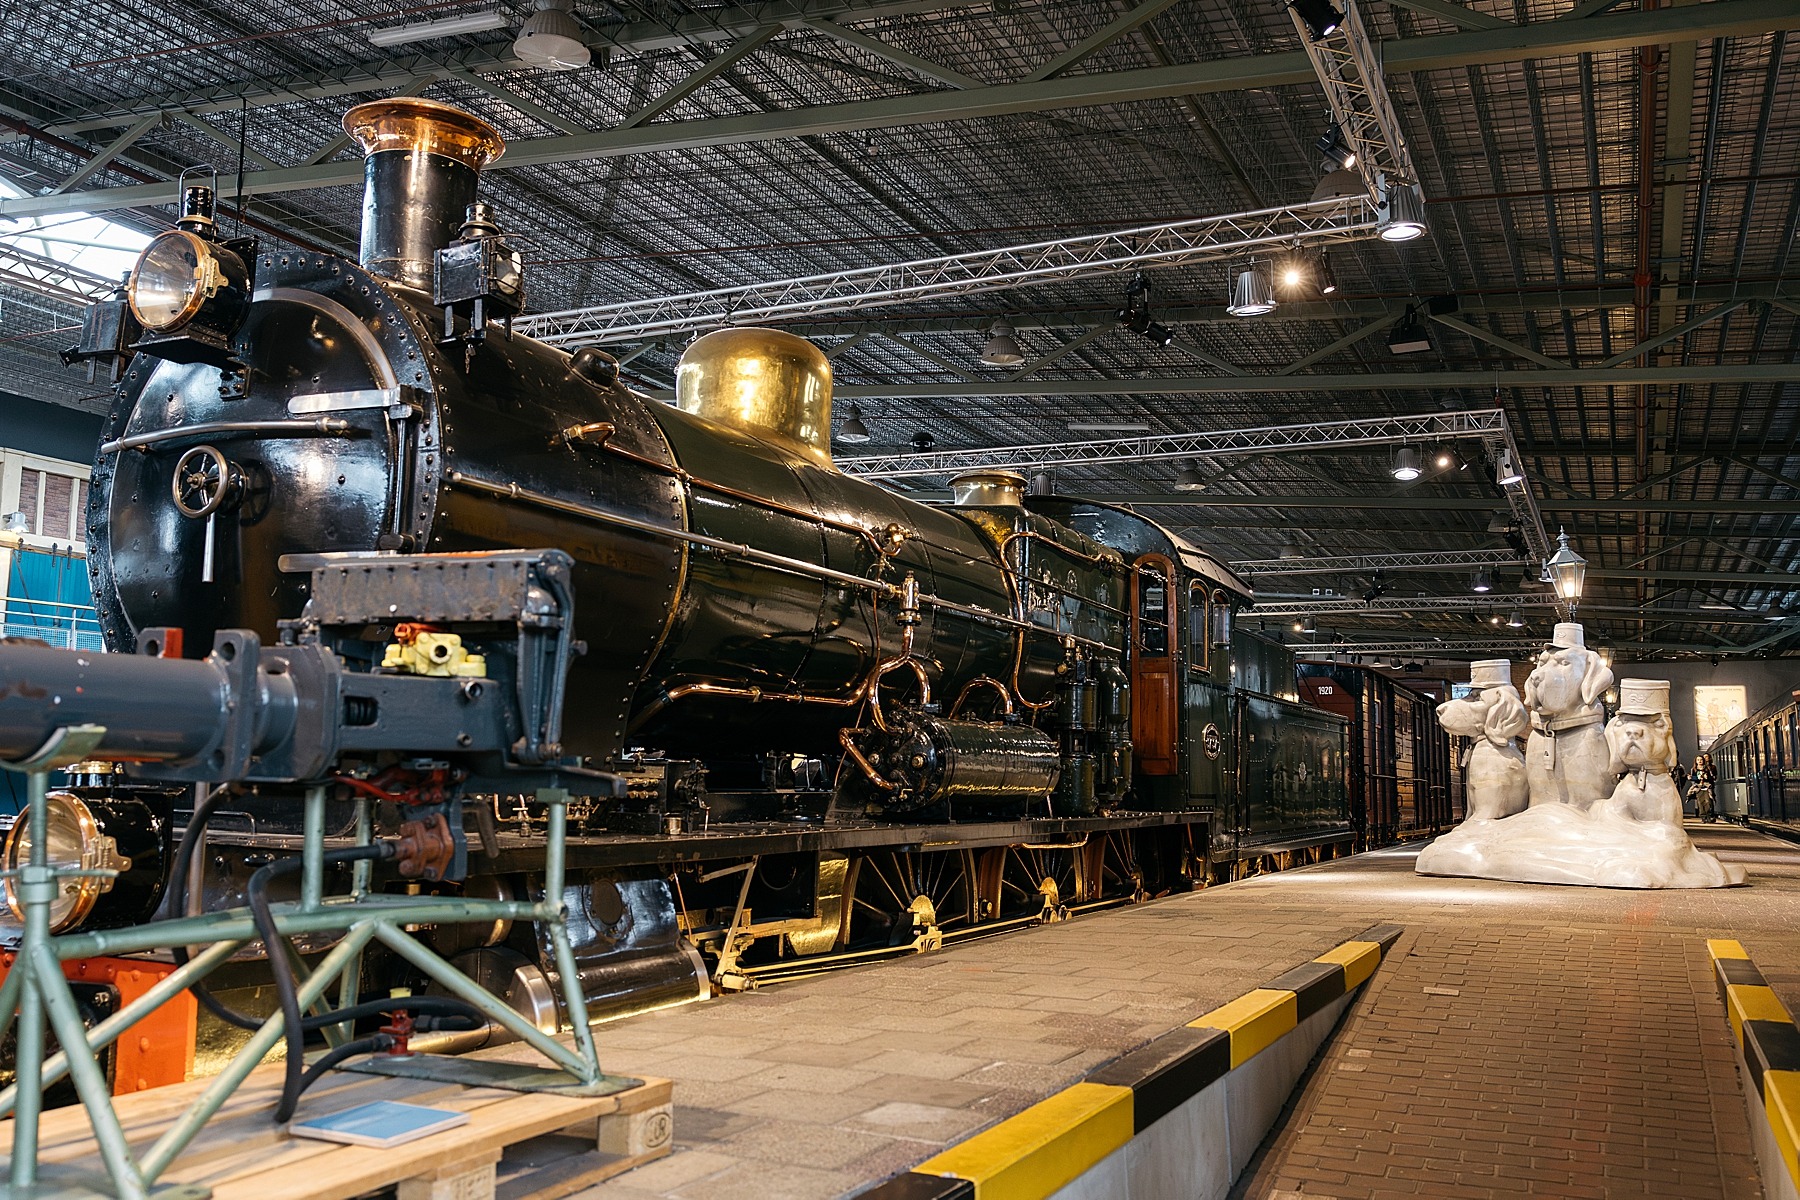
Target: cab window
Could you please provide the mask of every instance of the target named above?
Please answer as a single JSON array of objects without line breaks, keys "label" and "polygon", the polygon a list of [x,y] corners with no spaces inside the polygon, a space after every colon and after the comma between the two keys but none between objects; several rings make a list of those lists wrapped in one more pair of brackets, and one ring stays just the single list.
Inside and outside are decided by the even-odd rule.
[{"label": "cab window", "polygon": [[1169,627],[1169,591],[1166,580],[1160,573],[1146,572],[1140,578],[1138,625],[1140,652],[1147,656],[1157,657],[1166,656],[1170,650]]},{"label": "cab window", "polygon": [[1206,670],[1210,668],[1210,649],[1212,645],[1209,616],[1209,596],[1207,586],[1202,582],[1193,582],[1189,585],[1187,607],[1187,658],[1189,666],[1195,669]]}]

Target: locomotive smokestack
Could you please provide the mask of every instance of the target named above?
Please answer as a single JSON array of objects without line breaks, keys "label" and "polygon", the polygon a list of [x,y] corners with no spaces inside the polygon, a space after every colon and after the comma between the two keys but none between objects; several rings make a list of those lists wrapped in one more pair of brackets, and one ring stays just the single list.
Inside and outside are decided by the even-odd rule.
[{"label": "locomotive smokestack", "polygon": [[400,98],[360,104],[344,116],[345,131],[366,153],[365,185],[360,264],[373,274],[427,290],[432,287],[434,253],[455,240],[469,206],[475,200],[479,171],[500,156],[505,144],[497,132],[484,121],[457,108],[424,99]]}]

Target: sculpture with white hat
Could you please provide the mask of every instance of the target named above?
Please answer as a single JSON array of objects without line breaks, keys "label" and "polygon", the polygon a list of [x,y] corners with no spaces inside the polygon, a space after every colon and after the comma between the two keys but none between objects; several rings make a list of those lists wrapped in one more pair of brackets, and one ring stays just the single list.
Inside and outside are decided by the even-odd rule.
[{"label": "sculpture with white hat", "polygon": [[1575,622],[1556,623],[1551,641],[1543,649],[1525,683],[1523,701],[1531,717],[1532,732],[1525,751],[1531,805],[1559,803],[1585,808],[1609,794],[1616,774],[1601,726],[1604,720],[1603,695],[1614,682],[1613,673],[1599,653],[1586,647],[1583,626]]},{"label": "sculpture with white hat", "polygon": [[1473,695],[1444,702],[1437,707],[1438,721],[1448,734],[1472,739],[1463,759],[1467,821],[1498,820],[1526,809],[1529,795],[1525,758],[1514,741],[1531,727],[1519,694],[1512,682],[1512,665],[1507,659],[1474,661],[1469,671]]},{"label": "sculpture with white hat", "polygon": [[1621,681],[1619,712],[1599,735],[1607,748],[1609,777],[1624,772],[1606,797],[1590,804],[1538,799],[1535,775],[1530,808],[1502,820],[1470,821],[1422,849],[1416,863],[1420,874],[1466,876],[1503,880],[1626,888],[1711,888],[1744,883],[1745,868],[1696,849],[1683,827],[1680,801],[1669,775],[1675,761],[1667,681],[1630,678]]}]

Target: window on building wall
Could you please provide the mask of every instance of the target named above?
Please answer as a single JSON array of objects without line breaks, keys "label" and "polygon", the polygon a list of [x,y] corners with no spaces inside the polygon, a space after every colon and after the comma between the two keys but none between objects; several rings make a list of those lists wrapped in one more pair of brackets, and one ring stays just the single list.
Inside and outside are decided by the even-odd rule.
[{"label": "window on building wall", "polygon": [[1698,685],[1693,688],[1699,749],[1706,751],[1724,733],[1747,717],[1746,689],[1741,685]]},{"label": "window on building wall", "polygon": [[24,532],[63,541],[84,542],[88,482],[79,477],[24,466],[19,472],[17,512],[23,514]]}]

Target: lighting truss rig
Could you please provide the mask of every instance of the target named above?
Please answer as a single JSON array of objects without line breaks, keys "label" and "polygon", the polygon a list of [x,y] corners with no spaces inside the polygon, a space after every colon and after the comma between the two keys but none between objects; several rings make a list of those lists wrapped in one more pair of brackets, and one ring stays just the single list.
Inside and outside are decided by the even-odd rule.
[{"label": "lighting truss rig", "polygon": [[1269,575],[1364,574],[1376,571],[1437,570],[1458,570],[1470,568],[1515,566],[1528,562],[1526,556],[1510,549],[1494,549],[1431,551],[1405,553],[1295,557],[1233,561],[1228,565],[1244,576]]},{"label": "lighting truss rig", "polygon": [[1275,601],[1252,606],[1245,615],[1251,617],[1276,617],[1341,615],[1352,616],[1391,613],[1475,611],[1554,607],[1558,604],[1556,597],[1547,591],[1535,594],[1401,597],[1386,596],[1370,601],[1346,597]]},{"label": "lighting truss rig", "polygon": [[860,311],[910,301],[949,297],[1237,257],[1258,249],[1329,245],[1374,238],[1379,230],[1374,199],[1350,195],[1289,206],[1143,226],[1103,233],[733,287],[531,315],[514,320],[514,329],[563,348],[698,331],[731,325],[768,323]]},{"label": "lighting truss rig", "polygon": [[16,287],[62,303],[83,306],[111,297],[119,286],[116,282],[86,270],[66,264],[8,242],[0,241],[0,284]]},{"label": "lighting truss rig", "polygon": [[1371,197],[1378,196],[1383,178],[1390,184],[1417,184],[1419,180],[1385,86],[1379,51],[1364,26],[1356,0],[1343,0],[1343,20],[1336,31],[1317,39],[1296,8],[1290,6],[1289,13],[1324,92],[1340,136],[1356,156],[1355,169],[1362,178]]},{"label": "lighting truss rig", "polygon": [[[1135,463],[1245,454],[1312,451],[1464,439],[1479,439],[1492,460],[1522,461],[1502,409],[1487,409],[1258,427],[1222,431],[1148,435],[1109,439],[839,457],[835,465],[846,474],[875,479],[944,477],[975,469],[1008,469],[1029,473],[1049,468],[1128,461]],[[1545,562],[1552,551],[1530,486],[1521,478],[1516,485],[1502,487],[1533,562]]]}]

